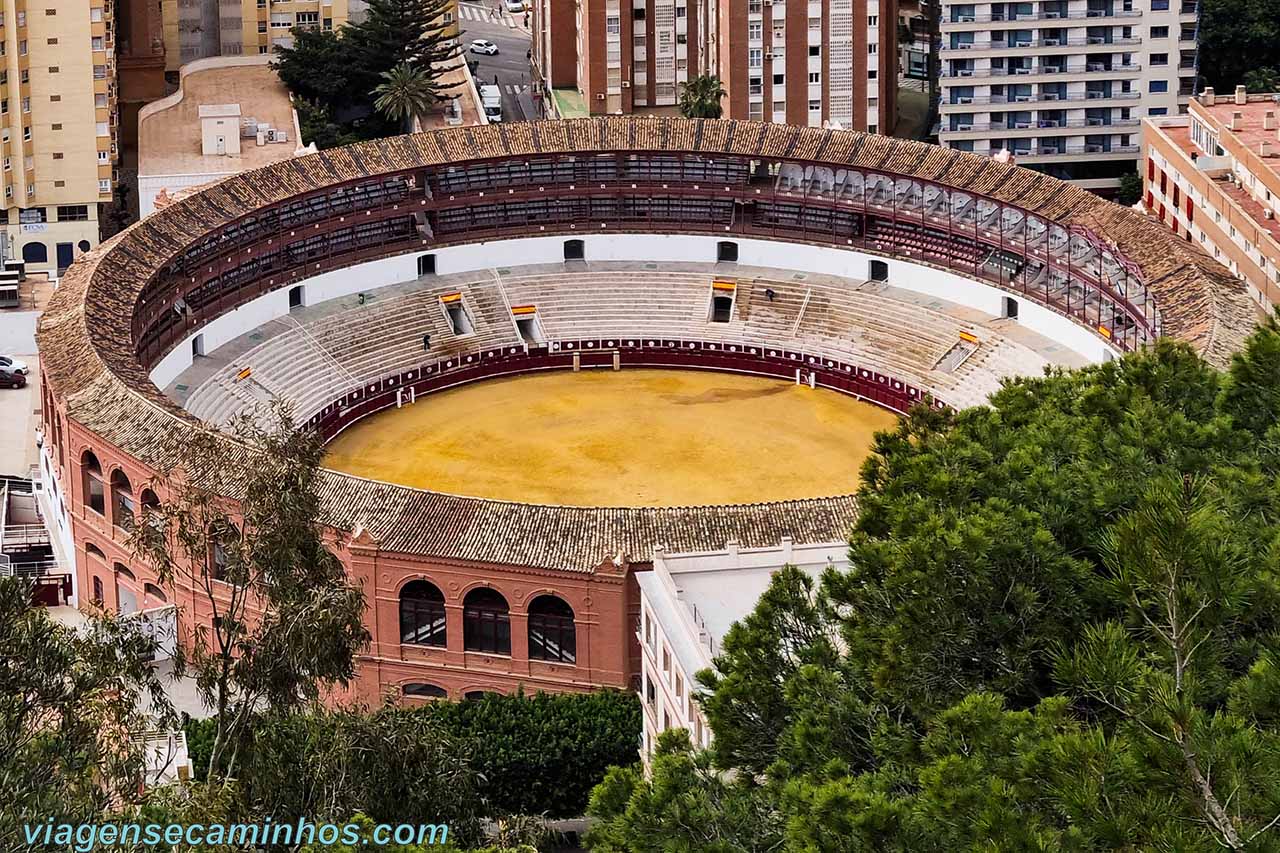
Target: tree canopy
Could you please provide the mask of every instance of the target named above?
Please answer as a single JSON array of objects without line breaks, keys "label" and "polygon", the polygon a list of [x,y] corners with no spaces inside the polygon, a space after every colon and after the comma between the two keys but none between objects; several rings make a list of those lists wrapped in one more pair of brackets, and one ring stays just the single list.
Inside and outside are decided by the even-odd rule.
[{"label": "tree canopy", "polygon": [[[400,133],[412,123],[412,115],[447,97],[452,87],[440,81],[443,75],[461,65],[461,50],[453,24],[446,23],[445,14],[451,10],[450,0],[370,0],[364,19],[335,30],[295,29],[293,46],[277,48],[273,66],[288,89],[304,105],[298,113],[304,139],[322,148]],[[396,81],[397,95],[388,99],[388,82]]]},{"label": "tree canopy", "polygon": [[723,112],[722,100],[727,94],[719,77],[712,75],[698,75],[680,85],[679,108],[681,115],[687,118],[720,118]]},{"label": "tree canopy", "polygon": [[[287,410],[275,410],[270,427],[248,419],[236,423],[237,443],[201,430],[178,437],[166,453],[179,464],[168,476],[172,495],[147,513],[146,521],[135,526],[129,539],[140,559],[150,564],[165,585],[180,579],[211,616],[210,624],[194,626],[195,641],[175,655],[177,673],[191,675],[203,704],[214,711],[217,726],[209,766],[226,766],[233,775],[237,753],[261,711],[293,711],[314,705],[327,690],[352,681],[356,656],[370,639],[363,622],[365,597],[326,542],[320,525],[319,466],[324,447],[312,431],[295,427]],[[236,504],[225,500],[224,495],[240,495]]]},{"label": "tree canopy", "polygon": [[[1117,361],[1008,382],[986,405],[959,412],[916,410],[878,440],[864,468],[848,571],[828,570],[819,581],[793,568],[779,572],[753,613],[729,630],[699,698],[715,737],[707,754],[664,738],[648,780],[633,770],[614,770],[593,796],[594,838],[608,851],[684,850],[891,851],[945,850],[1280,849],[1280,438],[1280,327],[1273,318],[1256,332],[1225,373],[1210,367],[1184,345],[1167,341]],[[750,814],[758,835],[724,831]]]},{"label": "tree canopy", "polygon": [[[123,733],[146,730],[173,717],[152,661],[157,643],[133,621],[105,616],[93,620],[82,630],[74,630],[53,620],[45,608],[32,605],[30,585],[16,577],[0,577],[0,788],[4,791],[0,814],[0,850],[28,849],[22,825],[43,823],[49,816],[71,824],[93,820],[111,805],[135,802],[143,778],[144,760],[142,743]],[[145,700],[153,717],[148,721],[139,710]]]},{"label": "tree canopy", "polygon": [[1201,0],[1201,18],[1199,32],[1200,73],[1206,85],[1215,87],[1219,93],[1231,93],[1237,85],[1248,85],[1251,91],[1277,91],[1267,86],[1275,80],[1280,61],[1276,56],[1276,46],[1280,41],[1280,5],[1272,0]]}]

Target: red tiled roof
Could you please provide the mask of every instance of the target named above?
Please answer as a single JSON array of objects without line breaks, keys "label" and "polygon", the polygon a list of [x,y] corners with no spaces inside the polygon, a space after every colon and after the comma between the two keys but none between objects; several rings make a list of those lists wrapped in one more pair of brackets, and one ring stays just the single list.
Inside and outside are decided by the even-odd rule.
[{"label": "red tiled roof", "polygon": [[[156,450],[165,431],[191,428],[194,420],[156,388],[136,356],[130,321],[143,287],[159,268],[208,231],[265,205],[338,182],[426,165],[509,155],[582,151],[665,150],[809,159],[913,175],[1020,206],[1065,226],[1077,225],[1103,236],[1140,269],[1162,312],[1164,334],[1188,341],[1213,364],[1224,365],[1253,327],[1253,310],[1242,285],[1208,257],[1141,215],[1045,175],[970,154],[882,136],[762,123],[658,117],[612,117],[454,128],[368,142],[277,163],[228,178],[202,192],[177,201],[83,256],[67,273],[40,322],[38,334],[46,380],[79,422],[143,461],[163,467]],[[803,542],[841,538],[852,520],[855,505],[850,497],[733,507],[626,509],[544,507],[451,497],[333,474],[326,482],[326,506],[333,524],[350,528],[361,521],[386,548],[471,559],[496,559],[531,565],[588,570],[609,554],[641,555],[657,543],[677,551],[721,547],[732,537],[746,546],[774,543],[785,534]]]}]

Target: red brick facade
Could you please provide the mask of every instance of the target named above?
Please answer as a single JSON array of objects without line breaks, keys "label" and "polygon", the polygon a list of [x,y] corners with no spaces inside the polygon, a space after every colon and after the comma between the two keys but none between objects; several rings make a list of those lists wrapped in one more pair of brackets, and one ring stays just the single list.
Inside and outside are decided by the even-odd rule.
[{"label": "red brick facade", "polygon": [[[343,698],[376,703],[408,682],[441,686],[454,699],[474,692],[573,691],[604,687],[627,688],[635,652],[629,613],[635,609],[634,584],[628,582],[630,566],[607,561],[593,572],[563,572],[493,563],[475,563],[384,552],[367,536],[350,537],[329,530],[332,547],[367,598],[366,624],[373,641],[358,663],[356,682]],[[142,507],[145,493],[153,492],[161,502],[170,495],[152,471],[50,408],[45,435],[63,488],[61,498],[71,522],[80,605],[93,605],[101,589],[101,607],[112,612],[120,610],[122,589],[133,597],[139,610],[173,603],[179,608],[181,641],[191,643],[197,625],[210,626],[212,612],[203,590],[163,584],[147,562],[132,554],[113,499],[112,480],[118,471],[127,475],[134,506]],[[577,655],[574,663],[546,662],[529,658],[527,604],[539,595],[554,595],[573,608]],[[487,654],[464,650],[462,600],[467,593],[478,586],[493,588],[507,600],[510,610],[511,654]],[[412,580],[427,579],[446,595],[447,645],[441,648],[400,644],[399,591]],[[82,462],[88,452],[98,460],[104,486],[104,512],[99,513],[85,500],[92,475]],[[66,448],[57,440],[65,432]]]}]

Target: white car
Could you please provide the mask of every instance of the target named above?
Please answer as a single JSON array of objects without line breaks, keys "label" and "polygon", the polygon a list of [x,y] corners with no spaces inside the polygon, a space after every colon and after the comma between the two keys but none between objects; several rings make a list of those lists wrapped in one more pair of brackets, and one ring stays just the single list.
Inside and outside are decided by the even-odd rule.
[{"label": "white car", "polygon": [[469,49],[470,53],[488,55],[497,55],[499,50],[497,45],[489,41],[481,39],[476,39],[470,43]]},{"label": "white car", "polygon": [[9,372],[25,375],[29,374],[29,367],[23,362],[9,356],[0,355],[0,367]]},{"label": "white car", "polygon": [[515,14],[525,11],[525,5],[524,0],[505,0],[505,5],[507,12]]}]

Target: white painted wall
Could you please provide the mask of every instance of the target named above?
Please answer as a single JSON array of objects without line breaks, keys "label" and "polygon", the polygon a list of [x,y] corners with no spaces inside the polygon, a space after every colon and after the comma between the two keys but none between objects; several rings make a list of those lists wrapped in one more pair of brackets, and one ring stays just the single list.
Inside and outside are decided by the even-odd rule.
[{"label": "white painted wall", "polygon": [[69,569],[72,581],[71,606],[78,606],[78,575],[75,570],[76,548],[71,527],[71,520],[67,514],[62,496],[63,485],[58,477],[56,464],[49,453],[49,445],[42,441],[39,448],[40,460],[40,487],[35,491],[59,564]]},{"label": "white painted wall", "polygon": [[[740,264],[847,277],[860,282],[869,278],[870,261],[887,259],[839,247],[818,246],[754,239],[726,238],[738,243]],[[583,234],[577,238],[584,240],[586,261],[677,262],[715,262],[719,236],[610,234]],[[501,240],[434,249],[437,274],[472,272],[494,268],[563,262],[563,243],[574,235]],[[991,285],[923,265],[900,260],[889,260],[889,284],[999,316],[1002,312],[1002,299],[1010,294]],[[416,278],[418,252],[316,275],[301,282],[306,288],[305,302],[309,305],[360,292],[366,292]],[[1111,348],[1093,332],[1070,319],[1017,296],[1019,304],[1019,323],[1097,363]],[[263,324],[288,313],[287,287],[262,296],[201,328],[206,353]],[[155,366],[150,378],[163,389],[191,365],[191,335]]]}]

